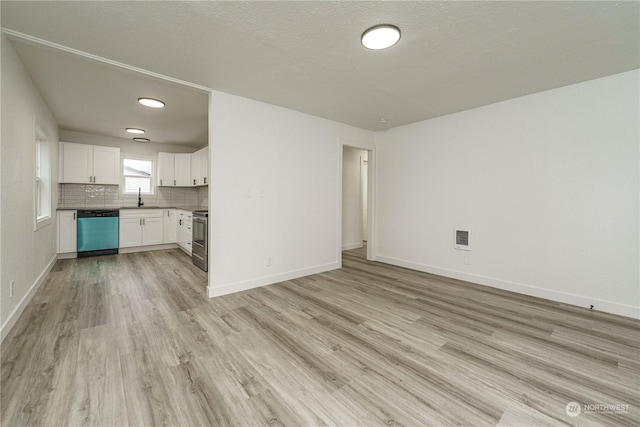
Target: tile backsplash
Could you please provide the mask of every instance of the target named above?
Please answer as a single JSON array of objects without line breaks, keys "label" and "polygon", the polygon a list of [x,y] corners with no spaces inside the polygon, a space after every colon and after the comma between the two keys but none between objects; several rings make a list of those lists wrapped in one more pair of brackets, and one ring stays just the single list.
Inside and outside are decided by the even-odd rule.
[{"label": "tile backsplash", "polygon": [[[121,195],[118,185],[78,184],[58,184],[58,208],[108,208],[131,207],[137,206],[138,200],[138,195]],[[142,195],[145,206],[172,206],[176,207],[191,206],[208,206],[208,186],[195,188],[181,187],[155,187],[156,195]]]}]

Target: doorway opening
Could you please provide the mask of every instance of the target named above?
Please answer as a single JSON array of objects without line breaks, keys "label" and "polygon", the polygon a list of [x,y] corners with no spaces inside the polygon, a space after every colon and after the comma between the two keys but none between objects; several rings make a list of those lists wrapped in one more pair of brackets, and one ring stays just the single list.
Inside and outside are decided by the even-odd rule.
[{"label": "doorway opening", "polygon": [[370,207],[371,203],[370,196],[371,190],[370,186],[371,178],[370,168],[372,151],[365,149],[343,145],[342,150],[342,215],[341,240],[340,251],[359,249],[363,249],[367,255],[367,259],[373,259],[370,235],[372,228],[370,227],[371,217]]}]

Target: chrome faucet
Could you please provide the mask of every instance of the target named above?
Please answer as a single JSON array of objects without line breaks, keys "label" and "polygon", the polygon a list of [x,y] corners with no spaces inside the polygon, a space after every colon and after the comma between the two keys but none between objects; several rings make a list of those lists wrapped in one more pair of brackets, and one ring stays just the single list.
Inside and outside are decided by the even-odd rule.
[{"label": "chrome faucet", "polygon": [[138,206],[139,207],[143,206],[144,204],[141,197],[141,187],[139,187],[139,191]]}]

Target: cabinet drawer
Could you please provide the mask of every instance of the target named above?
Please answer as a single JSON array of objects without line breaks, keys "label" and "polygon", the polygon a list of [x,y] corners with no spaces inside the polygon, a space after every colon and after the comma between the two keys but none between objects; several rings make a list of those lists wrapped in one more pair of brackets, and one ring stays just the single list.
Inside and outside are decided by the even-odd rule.
[{"label": "cabinet drawer", "polygon": [[120,209],[119,214],[120,218],[163,218],[163,210],[159,209]]}]

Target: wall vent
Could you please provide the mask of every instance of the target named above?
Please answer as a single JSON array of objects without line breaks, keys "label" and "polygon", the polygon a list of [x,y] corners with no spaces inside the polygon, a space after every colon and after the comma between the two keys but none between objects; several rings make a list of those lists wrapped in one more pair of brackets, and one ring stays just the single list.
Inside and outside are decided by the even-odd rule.
[{"label": "wall vent", "polygon": [[454,236],[454,248],[457,249],[470,251],[470,231],[462,229],[456,229]]}]

